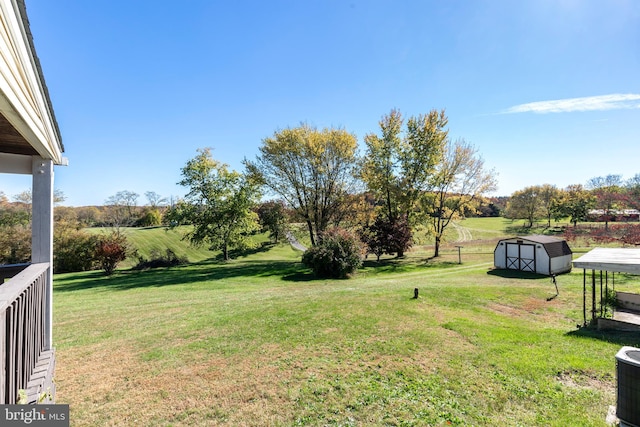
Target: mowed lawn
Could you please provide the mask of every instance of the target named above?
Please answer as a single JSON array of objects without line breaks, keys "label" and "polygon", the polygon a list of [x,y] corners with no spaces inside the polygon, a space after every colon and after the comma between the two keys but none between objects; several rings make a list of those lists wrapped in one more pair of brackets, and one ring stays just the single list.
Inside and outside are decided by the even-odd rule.
[{"label": "mowed lawn", "polygon": [[[57,350],[57,401],[71,405],[71,423],[75,426],[121,425],[330,426],[500,426],[604,426],[608,407],[615,404],[615,355],[622,345],[640,345],[638,334],[607,334],[575,328],[582,320],[582,270],[558,277],[560,296],[547,301],[556,291],[548,277],[508,275],[493,271],[490,245],[478,250],[469,241],[463,250],[463,263],[458,265],[456,248],[446,248],[440,260],[428,260],[429,252],[413,252],[403,261],[385,259],[380,265],[369,261],[357,276],[348,280],[315,280],[299,263],[300,254],[284,245],[265,248],[230,262],[204,261],[187,266],[145,271],[120,271],[108,278],[97,272],[57,275],[54,284],[54,339]],[[616,283],[627,290],[640,290],[640,283],[632,277],[616,276]],[[412,300],[414,288],[419,288],[420,297]]]}]

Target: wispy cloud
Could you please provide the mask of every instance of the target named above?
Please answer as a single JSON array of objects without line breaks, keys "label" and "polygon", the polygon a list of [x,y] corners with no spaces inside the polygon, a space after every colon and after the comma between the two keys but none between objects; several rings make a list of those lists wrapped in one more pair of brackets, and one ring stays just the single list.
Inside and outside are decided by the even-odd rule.
[{"label": "wispy cloud", "polygon": [[501,112],[506,114],[515,113],[523,113],[530,112],[542,114],[547,113],[579,112],[590,111],[598,111],[620,109],[640,109],[640,94],[612,94],[608,95],[574,98],[534,102],[513,106]]}]

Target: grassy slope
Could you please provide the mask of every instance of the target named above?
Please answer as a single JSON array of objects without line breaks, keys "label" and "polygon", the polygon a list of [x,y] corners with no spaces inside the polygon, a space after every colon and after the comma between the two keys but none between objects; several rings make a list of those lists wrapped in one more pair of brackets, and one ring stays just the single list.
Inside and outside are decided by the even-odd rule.
[{"label": "grassy slope", "polygon": [[[181,257],[186,257],[191,262],[199,262],[210,258],[216,255],[216,252],[211,251],[204,247],[195,247],[189,244],[189,242],[183,238],[186,232],[185,228],[181,227],[174,229],[168,229],[164,227],[152,227],[148,228],[121,228],[120,230],[126,235],[128,240],[137,251],[139,255],[149,259],[155,251],[164,256],[168,248]],[[93,233],[107,233],[112,230],[108,228],[92,228],[87,230]],[[120,266],[124,268],[130,267],[136,263],[137,259],[129,259]]]},{"label": "grassy slope", "polygon": [[[206,261],[183,267],[141,272],[122,271],[108,278],[94,272],[55,276],[55,335],[58,358],[57,374],[58,401],[71,404],[72,425],[450,425],[603,426],[608,405],[615,404],[615,354],[621,345],[640,345],[637,335],[607,335],[575,330],[582,317],[582,275],[580,271],[559,277],[560,296],[547,302],[554,289],[547,277],[507,277],[491,271],[491,244],[464,256],[461,266],[453,249],[436,262],[426,260],[430,253],[411,253],[405,261],[387,260],[382,265],[368,264],[355,278],[342,281],[315,280],[298,264],[299,254],[282,245],[225,263]],[[415,286],[420,289],[420,299],[411,299]],[[630,279],[625,289],[640,288]]]}]

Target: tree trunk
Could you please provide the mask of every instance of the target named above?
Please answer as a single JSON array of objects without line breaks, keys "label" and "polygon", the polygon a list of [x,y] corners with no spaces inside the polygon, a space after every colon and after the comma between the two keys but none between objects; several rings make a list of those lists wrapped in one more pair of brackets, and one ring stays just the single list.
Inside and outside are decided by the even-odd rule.
[{"label": "tree trunk", "polygon": [[436,234],[435,239],[435,245],[434,254],[434,258],[439,256],[439,251],[441,239],[441,236],[438,234]]},{"label": "tree trunk", "polygon": [[307,219],[306,221],[310,237],[311,246],[315,246],[315,240],[313,230],[313,225],[311,221],[312,220]]}]

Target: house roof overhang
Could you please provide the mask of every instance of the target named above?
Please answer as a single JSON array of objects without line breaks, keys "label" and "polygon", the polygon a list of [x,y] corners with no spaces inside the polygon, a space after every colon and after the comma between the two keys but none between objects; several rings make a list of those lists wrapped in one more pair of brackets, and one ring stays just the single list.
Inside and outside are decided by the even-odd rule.
[{"label": "house roof overhang", "polygon": [[595,270],[636,274],[640,274],[640,249],[632,248],[595,248],[573,261],[574,267]]},{"label": "house roof overhang", "polygon": [[39,60],[36,54],[26,12],[25,0],[0,0],[0,153],[9,155],[0,160],[5,165],[12,155],[29,156],[38,156],[51,160],[58,165],[67,163],[62,154],[64,150],[59,130],[43,75]]}]

